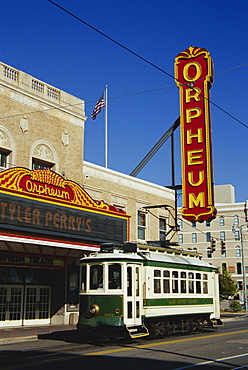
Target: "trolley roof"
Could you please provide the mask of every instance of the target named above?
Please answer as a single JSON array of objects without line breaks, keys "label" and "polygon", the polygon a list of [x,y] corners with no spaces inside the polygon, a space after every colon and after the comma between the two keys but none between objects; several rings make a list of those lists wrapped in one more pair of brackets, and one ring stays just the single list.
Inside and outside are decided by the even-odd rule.
[{"label": "trolley roof", "polygon": [[181,250],[175,248],[165,247],[159,247],[158,245],[130,243],[126,243],[122,245],[103,244],[100,251],[89,255],[81,259],[81,263],[103,262],[114,261],[128,261],[139,262],[148,266],[165,264],[172,267],[176,265],[187,268],[191,266],[211,270],[216,270],[218,269],[209,263],[202,260],[200,254],[189,251]]}]

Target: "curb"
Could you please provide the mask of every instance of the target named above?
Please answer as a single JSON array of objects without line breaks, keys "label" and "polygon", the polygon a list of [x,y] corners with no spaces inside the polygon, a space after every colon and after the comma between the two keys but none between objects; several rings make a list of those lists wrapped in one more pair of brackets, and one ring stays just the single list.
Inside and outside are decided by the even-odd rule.
[{"label": "curb", "polygon": [[10,344],[24,342],[29,341],[33,341],[38,340],[38,336],[36,335],[32,336],[19,337],[13,338],[6,338],[0,339],[0,344]]}]

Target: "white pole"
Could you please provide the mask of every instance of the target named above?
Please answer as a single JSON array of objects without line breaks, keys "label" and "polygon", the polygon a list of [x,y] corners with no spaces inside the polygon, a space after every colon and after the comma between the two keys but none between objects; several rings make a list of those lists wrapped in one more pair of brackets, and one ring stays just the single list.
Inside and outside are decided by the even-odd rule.
[{"label": "white pole", "polygon": [[242,252],[242,258],[243,276],[243,295],[245,311],[246,313],[248,308],[247,305],[247,294],[246,277],[246,273],[245,256],[244,248],[243,231],[242,226],[239,227],[240,231],[241,244]]},{"label": "white pole", "polygon": [[105,101],[105,167],[108,168],[108,86],[106,85],[104,97]]}]

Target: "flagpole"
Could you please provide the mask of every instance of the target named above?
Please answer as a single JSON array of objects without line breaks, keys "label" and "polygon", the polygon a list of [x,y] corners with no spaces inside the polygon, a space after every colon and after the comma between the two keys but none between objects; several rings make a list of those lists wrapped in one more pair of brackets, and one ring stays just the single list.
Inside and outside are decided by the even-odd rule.
[{"label": "flagpole", "polygon": [[105,167],[108,168],[108,86],[106,85],[104,97],[105,99]]}]

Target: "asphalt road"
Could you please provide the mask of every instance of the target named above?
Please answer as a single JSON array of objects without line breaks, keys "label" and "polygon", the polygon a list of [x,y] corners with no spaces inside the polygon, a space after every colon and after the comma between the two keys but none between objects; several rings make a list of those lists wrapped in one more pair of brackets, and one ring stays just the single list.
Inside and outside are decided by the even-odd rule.
[{"label": "asphalt road", "polygon": [[67,333],[58,333],[44,336],[39,340],[23,343],[0,345],[0,369],[10,370],[19,369],[53,370],[57,369],[84,369],[97,370],[106,369],[127,370],[131,369],[140,370],[148,370],[192,369],[196,370],[215,369],[248,369],[248,319],[244,318],[234,321],[226,322],[224,326],[214,330],[210,329],[192,334],[172,336],[154,340],[139,340],[122,343],[107,343],[82,341],[75,332]]}]

